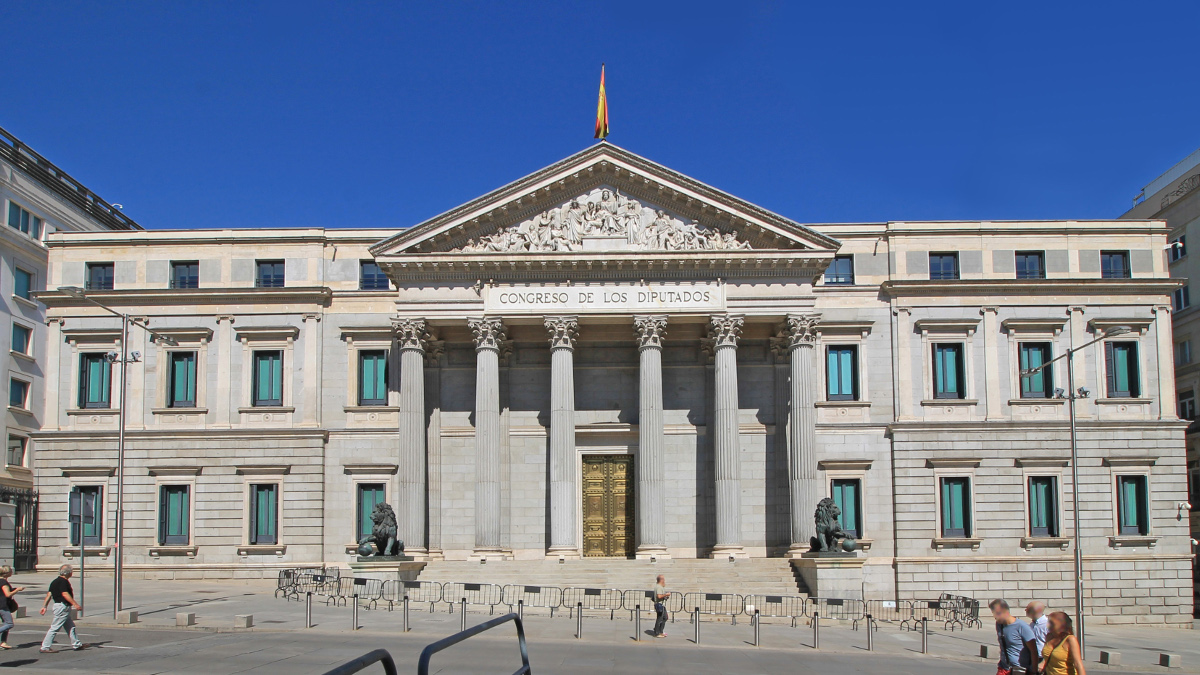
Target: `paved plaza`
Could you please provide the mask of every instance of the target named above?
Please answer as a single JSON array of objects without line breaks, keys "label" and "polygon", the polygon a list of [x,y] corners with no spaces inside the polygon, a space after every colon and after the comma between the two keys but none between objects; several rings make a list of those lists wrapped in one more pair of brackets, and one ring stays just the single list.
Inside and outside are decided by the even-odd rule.
[{"label": "paved plaza", "polygon": [[[390,650],[401,672],[415,673],[419,651],[427,644],[458,631],[461,617],[440,603],[432,615],[427,606],[411,609],[411,632],[401,633],[401,612],[381,609],[359,611],[359,630],[351,632],[352,609],[313,602],[313,629],[304,629],[304,603],[274,598],[274,583],[235,581],[128,581],[125,593],[127,607],[139,611],[141,621],[135,626],[117,626],[111,616],[112,577],[98,576],[86,580],[84,617],[79,623],[83,639],[97,647],[78,653],[39,654],[36,648],[48,622],[36,613],[42,592],[22,594],[31,615],[20,620],[9,642],[18,648],[0,655],[0,667],[67,672],[120,673],[130,675],[161,673],[320,673],[378,647]],[[683,615],[667,628],[667,639],[634,641],[634,625],[627,612],[617,612],[615,619],[599,615],[584,618],[582,639],[575,639],[576,621],[567,617],[528,616],[525,623],[534,673],[734,673],[748,675],[759,673],[859,672],[868,673],[991,673],[994,666],[978,657],[980,644],[993,644],[991,628],[946,632],[939,624],[930,626],[929,654],[921,654],[921,633],[900,630],[897,625],[882,624],[874,639],[874,653],[866,650],[866,633],[842,622],[822,623],[819,649],[813,649],[813,630],[808,626],[762,625],[762,646],[754,647],[750,622],[701,622],[699,644],[694,644],[694,627]],[[1102,627],[1089,632],[1088,668],[1101,672],[1200,672],[1200,648],[1191,630],[1138,627]],[[521,664],[513,629],[509,624],[434,657],[432,672],[510,673]],[[1123,662],[1117,668],[1096,663],[1100,649],[1119,651]],[[21,575],[16,581],[34,590],[46,587],[50,575]],[[1169,669],[1157,666],[1160,651],[1180,655],[1182,667]],[[195,612],[198,624],[190,628],[175,627],[177,612]],[[253,613],[255,628],[234,629],[234,616]],[[470,626],[487,619],[487,611],[467,614]],[[650,630],[649,613],[641,629]],[[383,672],[377,665],[366,672]],[[66,649],[63,635],[57,644]]]}]

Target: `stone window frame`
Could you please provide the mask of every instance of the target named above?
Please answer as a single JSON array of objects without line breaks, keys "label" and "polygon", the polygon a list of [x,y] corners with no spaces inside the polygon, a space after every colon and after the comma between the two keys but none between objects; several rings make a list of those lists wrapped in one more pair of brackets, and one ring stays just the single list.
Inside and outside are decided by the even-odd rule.
[{"label": "stone window frame", "polygon": [[[850,321],[844,322],[830,321],[817,324],[815,342],[819,395],[814,404],[818,407],[868,407],[872,404],[869,396],[870,390],[865,355],[865,346],[874,321]],[[844,345],[856,347],[856,356],[857,400],[828,400],[827,361],[827,347]]]},{"label": "stone window frame", "polygon": [[871,532],[869,517],[871,510],[866,498],[869,483],[868,478],[872,464],[872,460],[820,460],[817,467],[825,473],[825,495],[832,497],[833,492],[832,485],[834,480],[845,480],[849,479],[858,480],[860,485],[859,519],[862,526],[857,542],[860,549],[866,551],[872,547],[874,540],[868,536]]},{"label": "stone window frame", "polygon": [[[154,514],[152,523],[153,533],[152,539],[154,543],[148,550],[150,556],[156,558],[162,556],[185,555],[189,558],[194,558],[197,550],[196,540],[197,536],[196,523],[198,508],[198,478],[201,472],[201,467],[149,467],[148,474],[154,478],[153,487]],[[188,544],[164,544],[159,542],[161,533],[158,528],[161,521],[162,495],[162,488],[169,486],[188,486],[189,517]]]},{"label": "stone window frame", "polygon": [[[295,345],[300,329],[295,326],[245,326],[235,328],[236,338],[242,346],[242,369],[241,382],[242,388],[240,413],[291,413],[295,411],[294,398]],[[253,356],[256,351],[281,351],[283,359],[282,368],[283,377],[280,406],[255,406],[253,398],[253,373],[254,369]]]},{"label": "stone window frame", "polygon": [[[344,409],[346,413],[363,412],[395,412],[399,410],[399,391],[397,386],[400,377],[398,353],[390,324],[389,326],[343,327],[340,331],[347,350],[347,385]],[[359,405],[358,393],[359,377],[359,352],[383,350],[387,352],[387,375],[388,379],[387,405]]]},{"label": "stone window frame", "polygon": [[[1154,323],[1154,319],[1093,319],[1088,322],[1088,329],[1095,337],[1099,337],[1108,329],[1115,326],[1127,326],[1134,328],[1132,332],[1099,341],[1092,346],[1092,355],[1096,364],[1096,379],[1094,383],[1094,400],[1097,405],[1116,405],[1143,404],[1148,412],[1148,405],[1153,402],[1151,395],[1151,384],[1148,380],[1148,366],[1156,352],[1146,339],[1149,329]],[[1110,342],[1136,342],[1139,396],[1135,398],[1109,398],[1107,385],[1108,367],[1105,349]]]},{"label": "stone window frame", "polygon": [[[1021,470],[1022,486],[1023,527],[1020,545],[1025,549],[1058,547],[1062,550],[1068,550],[1072,539],[1064,534],[1066,530],[1065,490],[1064,471],[1069,464],[1068,459],[1051,458],[1022,458],[1015,461],[1016,467]],[[1030,513],[1031,502],[1030,487],[1030,479],[1037,477],[1051,477],[1055,479],[1055,516],[1058,532],[1054,537],[1036,536],[1031,533],[1032,525]]]},{"label": "stone window frame", "polygon": [[[978,550],[983,540],[977,528],[977,484],[976,473],[981,461],[977,459],[928,459],[927,466],[933,469],[933,478],[935,513],[935,523],[934,536],[930,547],[939,552],[946,548],[969,548],[974,551]],[[943,513],[941,491],[943,478],[967,478],[969,487],[969,511],[970,537],[943,537]]]},{"label": "stone window frame", "polygon": [[20,406],[13,406],[11,400],[8,401],[8,411],[25,415],[31,415],[35,412],[30,408],[30,401],[33,395],[33,380],[29,375],[15,371],[10,371],[9,376],[9,391],[5,393],[11,398],[11,390],[13,381],[19,382],[24,384],[24,399]]},{"label": "stone window frame", "polygon": [[[979,402],[975,377],[975,354],[974,339],[981,319],[918,319],[913,325],[921,333],[922,389],[921,405],[938,407],[949,406],[977,406]],[[933,356],[933,345],[938,344],[952,344],[960,342],[963,346],[963,367],[964,397],[957,399],[946,398],[942,399],[935,398],[934,389]]]},{"label": "stone window frame", "polygon": [[[1111,534],[1108,538],[1110,547],[1115,549],[1145,547],[1152,549],[1156,547],[1159,537],[1155,528],[1153,468],[1159,457],[1149,456],[1123,457],[1111,456],[1103,459],[1103,464],[1109,468],[1110,495],[1112,499],[1111,522]],[[1146,519],[1148,531],[1143,535],[1121,535],[1120,530],[1118,497],[1118,476],[1141,476],[1145,478],[1146,490],[1145,505],[1147,509]]]},{"label": "stone window frame", "polygon": [[[1066,353],[1071,347],[1064,331],[1067,319],[1030,319],[1012,318],[1001,321],[1001,327],[1008,333],[1009,381],[1009,405],[1031,404],[1064,405],[1068,399],[1046,398],[1021,398],[1020,353],[1020,343],[1050,343],[1052,352],[1051,359],[1056,358]],[[1066,360],[1062,359],[1051,366],[1052,391],[1057,388],[1070,389],[1067,382]]]},{"label": "stone window frame", "polygon": [[[350,519],[347,530],[357,537],[358,485],[363,484],[383,484],[385,488],[384,501],[391,504],[387,499],[394,499],[398,489],[398,464],[343,464],[343,472],[350,477],[349,486],[349,506],[348,511]],[[346,545],[345,552],[349,555],[356,555],[358,544],[356,540]]]},{"label": "stone window frame", "polygon": [[[241,556],[273,554],[281,557],[286,553],[287,543],[284,524],[285,512],[285,501],[284,496],[287,485],[287,477],[290,473],[291,465],[242,465],[235,469],[242,480],[242,500],[243,498],[241,537],[237,553]],[[250,539],[251,511],[253,507],[252,498],[252,486],[270,484],[276,485],[276,542],[272,544],[251,544]]]},{"label": "stone window frame", "polygon": [[113,406],[116,398],[113,385],[117,383],[119,376],[116,372],[116,364],[109,362],[109,408],[79,408],[81,377],[81,358],[84,353],[111,352],[120,352],[121,329],[117,328],[103,328],[101,329],[63,329],[62,333],[70,347],[70,396],[65,411],[67,415],[91,416],[98,415],[117,415],[118,409]]},{"label": "stone window frame", "polygon": [[[104,512],[102,521],[100,545],[85,545],[85,553],[105,558],[110,554],[113,540],[111,527],[115,528],[116,517],[115,506],[115,468],[111,466],[85,466],[62,469],[62,476],[67,479],[66,494],[70,493],[76,486],[100,486],[102,490],[102,508]],[[71,558],[78,555],[79,547],[70,545],[70,531],[68,530],[64,539],[66,543],[62,548],[63,558]],[[111,518],[109,511],[112,507]]]},{"label": "stone window frame", "polygon": [[[10,354],[28,362],[36,362],[36,357],[34,354],[34,345],[36,341],[36,329],[34,325],[14,315],[11,322],[10,329]],[[29,339],[26,347],[26,351],[20,351],[13,349],[12,338],[13,326],[19,326],[29,331]]]},{"label": "stone window frame", "polygon": [[[151,413],[155,415],[200,414],[207,414],[207,358],[213,332],[205,327],[194,329],[171,329],[155,330],[160,334],[174,339],[178,343],[175,347],[166,345],[156,340],[156,383],[155,402]],[[196,378],[195,407],[168,407],[168,394],[170,387],[170,355],[177,352],[196,352]]]}]

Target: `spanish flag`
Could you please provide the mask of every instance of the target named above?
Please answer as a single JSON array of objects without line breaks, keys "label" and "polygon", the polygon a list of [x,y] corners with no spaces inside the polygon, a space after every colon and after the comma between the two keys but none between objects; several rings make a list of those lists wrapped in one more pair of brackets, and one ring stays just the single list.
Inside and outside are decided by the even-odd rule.
[{"label": "spanish flag", "polygon": [[605,83],[604,64],[602,64],[602,70],[598,101],[597,114],[594,138],[604,140],[609,133],[608,108],[605,87]]}]

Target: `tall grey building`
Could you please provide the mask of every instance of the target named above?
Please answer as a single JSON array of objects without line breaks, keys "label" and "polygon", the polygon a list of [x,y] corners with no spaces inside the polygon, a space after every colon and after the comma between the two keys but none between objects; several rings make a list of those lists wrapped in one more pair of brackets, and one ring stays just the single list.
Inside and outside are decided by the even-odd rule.
[{"label": "tall grey building", "polygon": [[[51,235],[51,287],[84,284],[91,270],[108,265],[115,284],[91,297],[144,320],[176,344],[153,343],[142,330],[129,337],[144,359],[129,368],[125,569],[150,576],[263,576],[294,565],[350,565],[376,502],[393,504],[408,552],[428,563],[423,578],[460,564],[517,574],[552,560],[561,571],[605,557],[612,568],[711,559],[736,586],[739,566],[795,556],[808,549],[817,500],[831,496],[860,546],[864,596],[875,599],[931,598],[943,592],[1071,605],[1073,598],[1073,492],[1079,491],[1089,612],[1103,621],[1185,624],[1192,611],[1188,530],[1177,506],[1186,499],[1184,429],[1175,410],[1170,301],[1165,224],[1158,220],[800,224],[603,142],[419,225],[395,230],[311,229],[66,233]],[[49,567],[72,555],[63,521],[70,490],[113,494],[116,451],[116,377],[102,355],[118,347],[118,324],[97,308],[51,289],[47,370],[50,383],[36,471],[44,505],[41,562]],[[1079,392],[1080,485],[1071,481],[1067,392]],[[112,499],[89,549],[101,566],[111,563]],[[1072,381],[1062,360],[1035,377],[1020,372],[1099,339],[1076,354]]]}]

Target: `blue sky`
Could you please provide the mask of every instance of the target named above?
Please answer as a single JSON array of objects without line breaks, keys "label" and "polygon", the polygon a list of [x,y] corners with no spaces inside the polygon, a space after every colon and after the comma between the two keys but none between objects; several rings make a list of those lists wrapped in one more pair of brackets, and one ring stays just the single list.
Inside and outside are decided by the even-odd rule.
[{"label": "blue sky", "polygon": [[906,3],[740,3],[560,2],[324,3],[61,3],[7,2],[0,9],[7,44],[0,124],[148,228],[413,225],[590,145],[600,64],[607,61],[612,142],[800,222],[942,219],[1108,218],[1124,212],[1139,189],[1200,145],[1194,45],[1200,5],[1176,2]]}]

